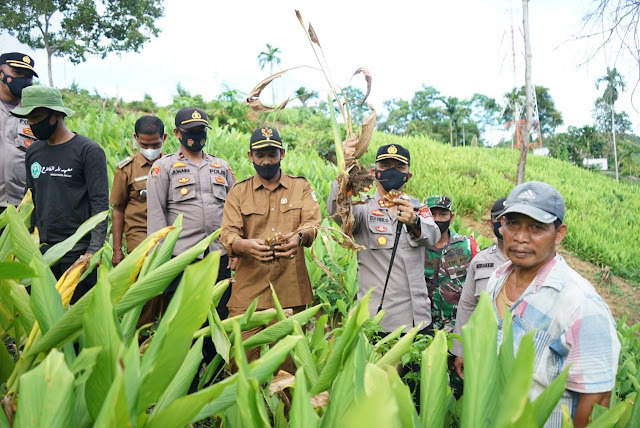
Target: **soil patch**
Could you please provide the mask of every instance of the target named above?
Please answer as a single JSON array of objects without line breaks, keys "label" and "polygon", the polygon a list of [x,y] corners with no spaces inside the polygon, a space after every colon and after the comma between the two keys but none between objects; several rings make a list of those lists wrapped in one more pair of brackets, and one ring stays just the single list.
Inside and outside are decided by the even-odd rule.
[{"label": "soil patch", "polygon": [[[608,275],[605,267],[602,267],[580,259],[561,245],[557,250],[565,259],[570,267],[577,271],[578,273],[593,284],[597,291],[605,300],[608,304],[615,319],[619,319],[626,315],[628,316],[627,324],[631,325],[640,321],[640,299],[636,290],[639,284],[632,283],[612,274]],[[476,231],[487,238],[494,239],[492,227],[486,223],[476,221],[471,217],[463,217],[462,222],[463,226]]]}]

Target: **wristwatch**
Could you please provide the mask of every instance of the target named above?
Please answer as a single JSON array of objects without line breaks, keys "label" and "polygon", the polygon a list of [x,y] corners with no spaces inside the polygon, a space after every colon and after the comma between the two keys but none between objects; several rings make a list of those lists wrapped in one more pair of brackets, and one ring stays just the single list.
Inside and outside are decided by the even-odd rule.
[{"label": "wristwatch", "polygon": [[298,245],[301,246],[303,246],[304,242],[304,236],[302,232],[303,231],[298,231],[299,241]]},{"label": "wristwatch", "polygon": [[420,217],[417,213],[416,215],[416,221],[411,227],[411,229],[416,229],[420,228]]}]

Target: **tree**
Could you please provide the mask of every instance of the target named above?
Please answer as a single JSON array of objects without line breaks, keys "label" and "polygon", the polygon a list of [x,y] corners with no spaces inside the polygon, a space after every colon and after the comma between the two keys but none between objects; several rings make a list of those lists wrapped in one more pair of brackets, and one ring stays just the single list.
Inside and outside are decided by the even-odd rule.
[{"label": "tree", "polygon": [[[273,75],[273,68],[274,64],[280,64],[281,58],[277,55],[281,53],[278,47],[274,47],[267,43],[266,46],[266,51],[260,52],[258,56],[259,65],[262,70],[268,63],[270,67],[270,74]],[[275,88],[272,82],[271,86],[272,90],[272,104],[275,104]]]},{"label": "tree", "polygon": [[342,93],[340,96],[342,102],[345,95],[348,101],[348,109],[352,119],[356,123],[362,123],[364,117],[370,113],[370,110],[366,104],[361,104],[364,99],[365,95],[361,89],[352,86],[348,86],[342,89]]},{"label": "tree", "polygon": [[453,133],[454,125],[459,119],[460,112],[461,106],[459,99],[456,97],[449,97],[445,98],[441,98],[440,101],[444,104],[445,108],[443,112],[448,119],[449,129],[449,135],[450,145],[453,146]]},{"label": "tree", "polygon": [[95,1],[91,0],[3,0],[0,4],[0,29],[15,37],[22,43],[33,49],[45,49],[47,54],[49,81],[49,85],[53,86],[51,60],[53,56],[67,57],[74,65],[86,61],[86,55],[100,55],[103,59],[109,52],[121,52],[138,51],[151,36],[157,36],[160,30],[155,27],[155,22],[163,13],[162,0]]},{"label": "tree", "polygon": [[319,96],[317,91],[312,91],[314,90],[309,91],[304,87],[299,87],[295,92],[295,93],[297,97],[300,101],[302,103],[303,109],[306,109],[307,105],[306,103],[310,100]]},{"label": "tree", "polygon": [[610,107],[612,121],[611,125],[611,129],[614,152],[615,169],[616,175],[616,181],[619,181],[618,167],[615,125],[615,110],[614,105],[618,98],[619,92],[625,90],[625,83],[621,75],[617,71],[615,67],[611,69],[607,66],[607,74],[599,78],[596,82],[596,87],[598,90],[601,83],[607,84],[602,98]]},{"label": "tree", "polygon": [[499,125],[500,113],[502,108],[495,99],[482,94],[476,93],[472,97],[469,103],[471,110],[471,119],[476,122],[479,130],[483,133],[485,132],[487,127],[491,127]]},{"label": "tree", "polygon": [[532,90],[531,67],[531,62],[532,58],[529,31],[528,4],[529,0],[522,0],[523,10],[523,25],[524,35],[525,57],[525,88],[526,100],[525,104],[526,116],[526,120],[523,132],[522,145],[521,152],[517,168],[517,185],[522,184],[525,179],[526,162],[529,146],[529,137],[533,122],[533,101]]},{"label": "tree", "polygon": [[[559,126],[563,124],[562,113],[557,110],[553,99],[547,87],[535,85],[535,88],[541,131],[545,138],[549,137],[555,130]],[[506,121],[513,121],[517,102],[520,108],[516,114],[521,114],[522,108],[526,95],[525,86],[518,89],[513,88],[512,91],[504,95],[505,102],[507,107],[503,116]]]}]

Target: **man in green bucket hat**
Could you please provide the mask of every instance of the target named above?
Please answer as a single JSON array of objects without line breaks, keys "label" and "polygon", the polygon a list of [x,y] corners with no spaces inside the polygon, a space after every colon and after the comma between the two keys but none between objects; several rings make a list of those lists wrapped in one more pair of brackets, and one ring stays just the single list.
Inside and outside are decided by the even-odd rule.
[{"label": "man in green bucket hat", "polygon": [[[65,123],[65,117],[73,115],[74,111],[64,106],[60,90],[44,86],[31,86],[22,90],[22,106],[11,111],[14,116],[26,118],[36,140],[27,150],[25,160],[27,180],[26,184],[33,194],[34,208],[31,218],[31,225],[38,228],[43,252],[72,235],[81,224],[92,216],[108,209],[108,180],[105,154],[101,147],[89,138],[70,132]],[[107,224],[106,219],[80,241],[51,268],[57,279],[82,255],[90,256],[102,247],[106,236]],[[78,285],[70,303],[75,302],[95,284],[97,278],[95,271]]]}]

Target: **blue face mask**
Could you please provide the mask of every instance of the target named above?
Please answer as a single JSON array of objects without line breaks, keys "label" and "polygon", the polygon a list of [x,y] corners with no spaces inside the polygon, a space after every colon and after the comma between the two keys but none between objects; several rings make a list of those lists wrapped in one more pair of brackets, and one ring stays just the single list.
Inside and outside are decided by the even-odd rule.
[{"label": "blue face mask", "polygon": [[395,189],[397,190],[401,188],[409,179],[409,173],[404,173],[399,171],[395,168],[391,168],[386,170],[375,170],[375,176],[377,180],[387,192]]}]

